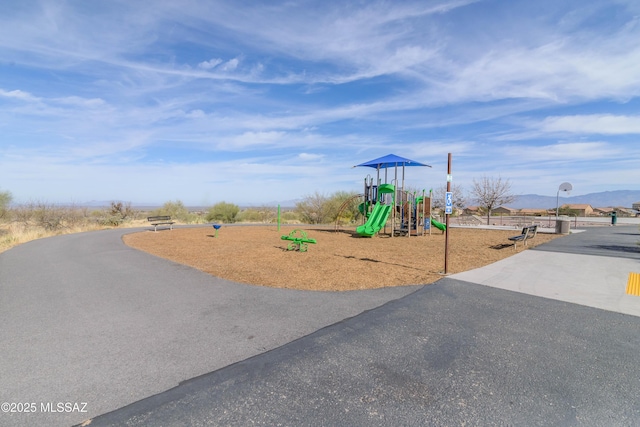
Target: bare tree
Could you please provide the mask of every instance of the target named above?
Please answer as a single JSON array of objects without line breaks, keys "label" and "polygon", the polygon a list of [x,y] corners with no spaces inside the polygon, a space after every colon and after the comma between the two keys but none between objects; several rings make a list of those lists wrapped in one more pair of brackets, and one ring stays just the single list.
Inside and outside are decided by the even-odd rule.
[{"label": "bare tree", "polygon": [[504,180],[500,177],[496,178],[490,178],[485,176],[477,182],[474,178],[471,194],[476,202],[486,211],[487,217],[487,225],[489,225],[491,213],[494,208],[513,202],[517,197],[511,193],[511,184],[508,179]]},{"label": "bare tree", "polygon": [[[464,209],[466,205],[466,199],[464,195],[464,190],[462,186],[456,184],[452,184],[451,188],[453,204],[453,208],[460,211]],[[435,210],[439,210],[444,211],[445,207],[445,201],[447,189],[447,185],[443,185],[443,186],[436,188],[433,192],[432,208]]]},{"label": "bare tree", "polygon": [[296,203],[295,211],[299,214],[303,222],[314,224],[320,224],[325,222],[325,206],[328,201],[328,197],[316,191],[314,194],[305,196],[302,201]]},{"label": "bare tree", "polygon": [[122,202],[111,201],[109,211],[110,215],[115,216],[119,216],[123,220],[133,216],[135,212],[131,206],[131,203],[129,202],[124,203]]},{"label": "bare tree", "polygon": [[[315,193],[305,196],[302,201],[296,203],[295,211],[303,222],[313,224],[326,224],[335,221],[339,212],[341,205],[358,194],[353,192],[338,191],[329,196],[327,196],[316,191]],[[359,215],[358,206],[358,202],[354,202],[341,212],[342,216],[349,217],[350,220],[355,218]]]}]

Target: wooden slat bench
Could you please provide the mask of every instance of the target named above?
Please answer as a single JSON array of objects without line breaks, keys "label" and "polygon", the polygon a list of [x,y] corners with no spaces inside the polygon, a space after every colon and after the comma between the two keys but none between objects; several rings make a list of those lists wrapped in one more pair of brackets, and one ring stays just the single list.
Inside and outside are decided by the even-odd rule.
[{"label": "wooden slat bench", "polygon": [[514,242],[514,248],[515,250],[518,242],[522,242],[526,247],[528,239],[534,238],[537,233],[537,225],[528,226],[523,228],[521,234],[516,236],[510,237],[507,239]]},{"label": "wooden slat bench", "polygon": [[147,220],[152,223],[150,224],[155,227],[154,228],[154,232],[156,232],[159,225],[169,225],[169,229],[172,230],[172,225],[176,222],[172,221],[170,216],[150,216],[152,217],[147,217]]}]

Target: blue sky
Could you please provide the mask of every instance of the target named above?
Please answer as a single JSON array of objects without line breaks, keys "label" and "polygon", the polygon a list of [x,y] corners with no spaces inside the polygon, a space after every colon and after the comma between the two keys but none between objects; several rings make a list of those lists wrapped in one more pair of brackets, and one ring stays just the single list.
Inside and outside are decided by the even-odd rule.
[{"label": "blue sky", "polygon": [[188,205],[208,205],[221,201],[257,205],[296,199],[315,192],[359,191],[369,170],[350,166],[392,153],[434,166],[407,169],[406,182],[414,188],[438,188],[446,183],[447,153],[453,153],[453,182],[469,190],[473,179],[485,176],[510,179],[514,194],[556,195],[560,182],[572,182],[575,195],[611,190],[640,190],[640,3],[636,0],[522,0],[318,1],[156,0],[153,4],[124,0],[10,0],[0,3],[0,190],[10,190],[17,202],[81,203],[93,200],[121,200],[139,204],[181,200]]}]

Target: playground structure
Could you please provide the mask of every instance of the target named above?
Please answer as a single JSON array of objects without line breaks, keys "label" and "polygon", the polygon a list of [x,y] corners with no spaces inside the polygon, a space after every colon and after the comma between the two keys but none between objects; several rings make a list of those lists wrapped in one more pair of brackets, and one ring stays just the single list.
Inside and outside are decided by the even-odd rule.
[{"label": "playground structure", "polygon": [[[375,180],[368,174],[364,181],[364,192],[345,201],[339,211],[336,229],[342,211],[352,204],[357,198],[363,201],[357,206],[359,211],[365,219],[365,223],[357,227],[356,231],[360,236],[371,237],[383,230],[386,234],[387,224],[391,218],[391,237],[399,235],[409,236],[414,235],[423,235],[428,231],[430,235],[432,225],[443,231],[447,228],[432,217],[431,200],[431,190],[427,196],[425,189],[419,194],[406,191],[404,187],[405,181],[405,166],[418,166],[429,167],[431,166],[415,161],[390,154],[389,155],[360,164],[353,167],[371,167],[376,169],[377,175]],[[394,178],[390,184],[388,181],[388,171],[390,167],[394,167]],[[402,166],[402,181],[398,189],[398,166]],[[384,168],[384,182],[383,184],[379,173]]]}]

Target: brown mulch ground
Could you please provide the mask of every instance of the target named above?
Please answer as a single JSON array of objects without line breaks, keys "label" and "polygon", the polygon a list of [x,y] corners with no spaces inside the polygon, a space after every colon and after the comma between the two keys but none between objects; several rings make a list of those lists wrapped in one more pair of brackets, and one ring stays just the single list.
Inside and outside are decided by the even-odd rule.
[{"label": "brown mulch ground", "polygon": [[[237,282],[257,285],[307,290],[339,291],[431,283],[443,277],[444,267],[445,236],[439,231],[427,236],[393,237],[382,235],[371,238],[358,237],[353,230],[336,231],[322,228],[303,228],[309,238],[317,239],[317,244],[309,244],[307,252],[286,251],[288,242],[280,238],[295,229],[283,226],[279,232],[276,226],[222,226],[216,238],[212,228],[180,228],[172,230],[146,231],[123,236],[127,245],[179,263],[188,265],[215,276]],[[456,273],[484,266],[526,249],[519,246],[516,252],[507,238],[518,234],[518,230],[497,230],[450,228],[448,273]],[[527,243],[529,248],[560,236],[547,234],[539,234]]]}]

